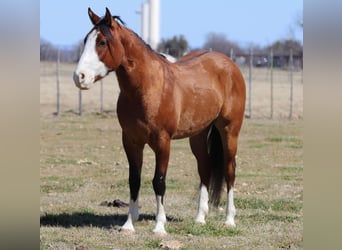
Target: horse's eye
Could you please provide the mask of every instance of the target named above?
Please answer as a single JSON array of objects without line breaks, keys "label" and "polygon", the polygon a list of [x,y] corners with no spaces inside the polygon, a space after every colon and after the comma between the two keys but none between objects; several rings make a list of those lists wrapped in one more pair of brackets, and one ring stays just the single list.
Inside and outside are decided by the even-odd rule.
[{"label": "horse's eye", "polygon": [[103,40],[99,41],[99,43],[100,46],[105,46],[107,44],[106,41],[107,40]]}]

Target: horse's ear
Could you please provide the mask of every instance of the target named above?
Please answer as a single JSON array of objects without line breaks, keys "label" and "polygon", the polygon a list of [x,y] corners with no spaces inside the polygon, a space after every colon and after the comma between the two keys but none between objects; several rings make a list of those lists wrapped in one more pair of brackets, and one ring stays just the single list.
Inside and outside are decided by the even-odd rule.
[{"label": "horse's ear", "polygon": [[100,17],[95,14],[89,7],[88,10],[88,14],[91,21],[94,26],[100,19]]},{"label": "horse's ear", "polygon": [[106,13],[105,18],[108,26],[109,25],[111,27],[113,27],[114,21],[110,12],[108,8],[106,6]]}]

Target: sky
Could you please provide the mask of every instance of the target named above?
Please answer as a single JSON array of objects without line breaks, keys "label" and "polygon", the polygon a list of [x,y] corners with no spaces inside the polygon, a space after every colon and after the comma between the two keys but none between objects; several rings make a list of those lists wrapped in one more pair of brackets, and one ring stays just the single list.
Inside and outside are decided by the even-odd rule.
[{"label": "sky", "polygon": [[[175,35],[184,35],[189,44],[193,49],[202,47],[208,34],[212,32],[224,34],[228,40],[238,43],[241,47],[247,47],[251,45],[267,46],[280,39],[296,39],[303,42],[302,28],[295,23],[299,18],[303,19],[303,0],[209,0],[160,0],[160,39],[166,39],[171,38]],[[60,0],[56,1],[46,0],[40,0],[40,37],[58,46],[68,46],[80,42],[92,27],[87,12],[88,6],[99,16],[105,15],[105,8],[108,7],[113,15],[120,15],[128,27],[140,35],[140,15],[136,12],[141,10],[141,4],[147,0],[92,0]]]}]

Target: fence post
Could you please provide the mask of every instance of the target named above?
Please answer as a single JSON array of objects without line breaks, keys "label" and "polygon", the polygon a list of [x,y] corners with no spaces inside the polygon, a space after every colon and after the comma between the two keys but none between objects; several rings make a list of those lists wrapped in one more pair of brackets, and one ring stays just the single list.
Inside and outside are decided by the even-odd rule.
[{"label": "fence post", "polygon": [[273,113],[274,97],[273,80],[273,47],[271,47],[270,56],[270,93],[271,91],[270,95],[271,97],[270,103],[271,101],[270,106],[271,104],[270,109],[270,116],[271,120],[273,117]]},{"label": "fence post", "polygon": [[103,80],[101,80],[100,83],[100,112],[102,115],[103,111]]},{"label": "fence post", "polygon": [[252,108],[251,104],[252,100],[252,75],[253,59],[253,50],[251,47],[250,52],[249,69],[249,93],[248,104],[249,114],[249,118],[252,118]]},{"label": "fence post", "polygon": [[58,46],[57,54],[56,71],[56,115],[58,116],[60,113],[60,78],[59,74],[60,60],[60,49]]},{"label": "fence post", "polygon": [[289,64],[290,78],[290,106],[289,119],[293,118],[292,117],[293,107],[293,67],[294,69],[293,64],[293,51],[291,47],[290,52]]},{"label": "fence post", "polygon": [[82,107],[82,91],[83,90],[79,89],[79,104],[78,102],[79,106],[79,115],[82,116],[82,110],[83,112]]}]

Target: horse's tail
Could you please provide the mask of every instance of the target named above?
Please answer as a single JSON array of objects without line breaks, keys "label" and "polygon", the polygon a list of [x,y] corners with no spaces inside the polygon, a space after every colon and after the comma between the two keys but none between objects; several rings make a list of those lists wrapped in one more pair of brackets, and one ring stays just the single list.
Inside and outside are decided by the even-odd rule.
[{"label": "horse's tail", "polygon": [[211,170],[210,168],[211,174],[209,188],[209,199],[210,203],[217,207],[218,207],[220,200],[221,192],[224,179],[224,166],[223,147],[220,134],[217,128],[213,125],[212,125],[208,135],[208,152],[210,156],[211,164]]}]

